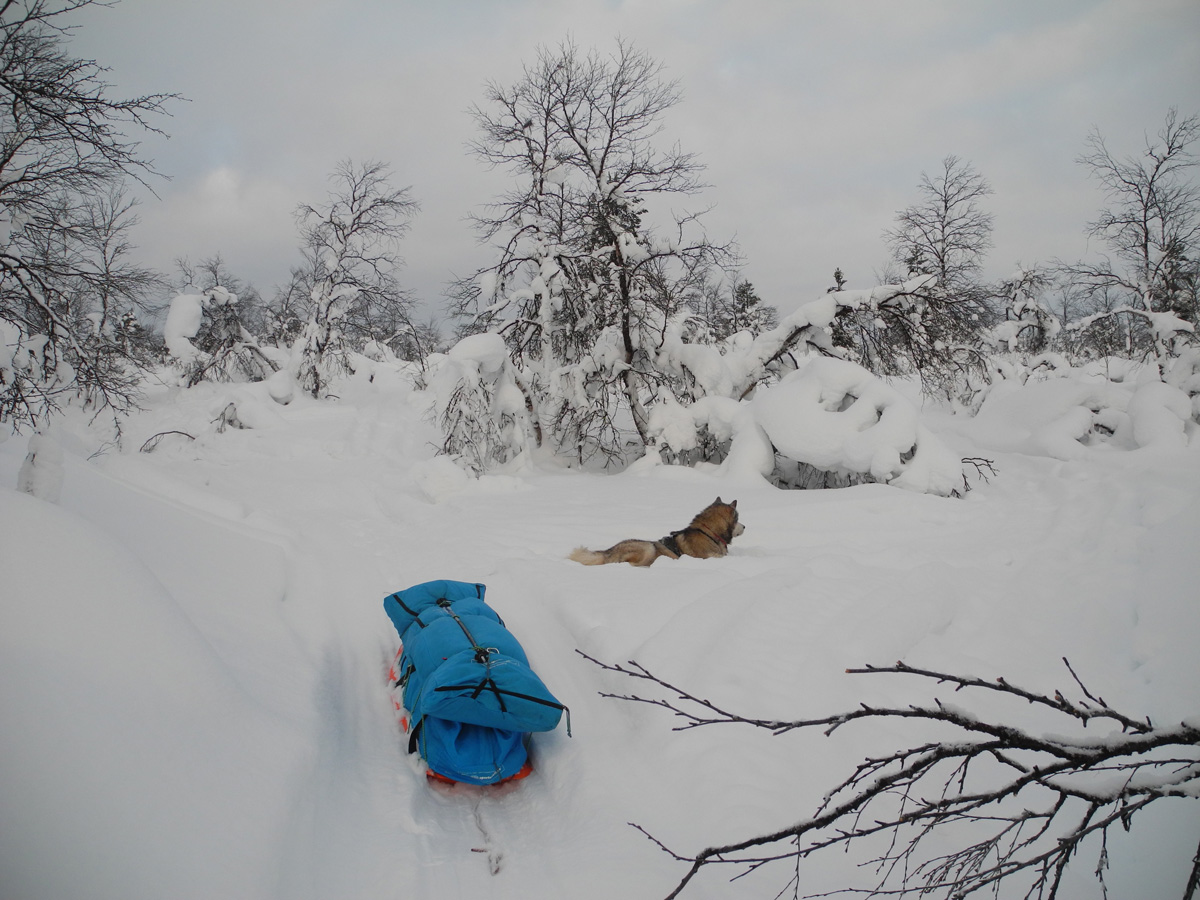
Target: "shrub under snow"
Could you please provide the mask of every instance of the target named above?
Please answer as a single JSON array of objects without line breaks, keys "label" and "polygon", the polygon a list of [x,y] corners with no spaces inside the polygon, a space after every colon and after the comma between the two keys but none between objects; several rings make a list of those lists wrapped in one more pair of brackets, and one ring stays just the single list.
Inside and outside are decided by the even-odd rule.
[{"label": "shrub under snow", "polygon": [[854,363],[831,358],[815,358],[774,386],[758,391],[753,402],[755,418],[780,455],[822,470],[868,476],[873,481],[944,496],[962,487],[961,460],[921,423],[918,409],[895,389]]},{"label": "shrub under snow", "polygon": [[[832,337],[839,317],[869,315],[885,308],[903,310],[928,286],[927,277],[865,291],[834,291],[800,307],[775,328],[755,336],[744,332],[717,343],[691,342],[686,321],[677,318],[665,323],[652,367],[659,379],[638,398],[645,412],[646,462],[707,462],[789,486],[873,481],[944,497],[964,487],[963,461],[922,423],[920,411],[890,384],[847,357]],[[1200,423],[1200,350],[1176,347],[1146,365],[1114,358],[1076,368],[1063,354],[1043,351],[1028,356],[1012,350],[1029,322],[1014,317],[986,360],[986,375],[965,386],[970,408],[959,408],[960,415],[978,414],[972,429],[997,432],[997,440],[1028,453],[1071,460],[1095,445],[1128,450],[1187,446]],[[434,407],[446,438],[443,449],[465,467],[480,473],[540,447],[564,411],[597,402],[595,383],[604,372],[619,372],[619,348],[600,340],[574,368],[538,373],[513,356],[499,334],[480,334],[466,339],[430,364]],[[605,427],[635,435],[629,408],[602,408]],[[1038,319],[1039,334],[1053,330]],[[573,448],[557,445],[556,451],[567,455]],[[1013,314],[1026,317],[1028,303]]]},{"label": "shrub under snow", "polygon": [[257,341],[241,323],[237,296],[219,285],[200,293],[182,293],[171,301],[164,327],[164,343],[170,356],[182,367],[185,383],[190,386],[204,380],[227,381],[257,381],[270,377],[279,367],[260,348]]},{"label": "shrub under snow", "polygon": [[1160,380],[1155,366],[1140,366],[1124,360],[1109,360],[1074,369],[1061,360],[1053,370],[1033,376],[1019,368],[1015,375],[992,385],[972,425],[976,431],[992,435],[1009,449],[1066,460],[1080,457],[1091,447],[1125,450],[1149,448],[1181,448],[1188,445],[1200,427],[1200,378],[1193,371],[1195,354],[1186,354],[1178,359],[1164,381]]}]

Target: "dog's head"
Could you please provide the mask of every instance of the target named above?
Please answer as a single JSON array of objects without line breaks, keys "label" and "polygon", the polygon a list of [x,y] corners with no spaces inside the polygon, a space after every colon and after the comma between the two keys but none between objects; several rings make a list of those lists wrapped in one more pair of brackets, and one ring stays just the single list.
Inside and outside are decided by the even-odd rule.
[{"label": "dog's head", "polygon": [[695,524],[703,526],[728,541],[744,533],[745,529],[744,525],[740,523],[736,500],[726,504],[718,495],[715,501],[711,504],[696,517]]}]

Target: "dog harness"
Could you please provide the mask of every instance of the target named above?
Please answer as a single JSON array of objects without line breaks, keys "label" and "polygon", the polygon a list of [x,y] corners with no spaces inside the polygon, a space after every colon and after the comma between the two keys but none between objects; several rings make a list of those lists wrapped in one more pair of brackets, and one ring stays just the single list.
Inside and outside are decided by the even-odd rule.
[{"label": "dog harness", "polygon": [[728,547],[728,541],[700,527],[691,526],[687,528],[673,532],[659,541],[660,544],[678,558],[684,555],[678,544],[678,537],[689,532],[697,532],[707,537],[715,543],[724,548]]}]

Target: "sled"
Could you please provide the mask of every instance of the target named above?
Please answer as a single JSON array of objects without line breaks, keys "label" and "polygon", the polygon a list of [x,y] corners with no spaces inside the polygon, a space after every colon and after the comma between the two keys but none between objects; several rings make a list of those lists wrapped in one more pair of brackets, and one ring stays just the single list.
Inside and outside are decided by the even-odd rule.
[{"label": "sled", "polygon": [[566,710],[531,669],[523,649],[492,608],[484,602],[485,585],[436,580],[396,592],[384,598],[384,608],[400,636],[400,645],[387,676],[396,719],[408,740],[408,751],[419,755],[431,781],[493,786],[518,780],[533,772],[527,748],[532,732],[555,730],[559,723]]}]

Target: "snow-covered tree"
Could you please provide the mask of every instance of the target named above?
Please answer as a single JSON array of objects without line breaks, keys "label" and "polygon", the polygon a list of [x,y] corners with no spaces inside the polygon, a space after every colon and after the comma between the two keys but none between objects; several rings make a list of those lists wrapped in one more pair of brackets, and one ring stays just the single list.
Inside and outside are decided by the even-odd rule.
[{"label": "snow-covered tree", "polygon": [[687,300],[688,306],[695,312],[710,338],[717,341],[724,340],[741,331],[757,334],[775,327],[779,321],[778,310],[773,306],[764,302],[755,290],[752,283],[735,275],[727,279],[717,280],[705,276],[698,288]]},{"label": "snow-covered tree", "polygon": [[294,348],[296,381],[315,398],[328,395],[332,380],[350,371],[350,351],[361,348],[381,327],[392,332],[400,322],[407,323],[412,300],[400,286],[395,274],[402,264],[397,246],[418,206],[407,189],[390,186],[388,166],[379,162],[354,163],[346,160],[339,164],[331,178],[334,186],[324,206],[300,205],[296,214],[302,240],[303,264],[293,272],[289,297],[304,304],[307,321]]},{"label": "snow-covered tree", "polygon": [[176,260],[180,273],[180,294],[171,303],[192,310],[186,316],[169,316],[169,326],[164,328],[164,338],[171,356],[182,365],[185,385],[192,386],[204,380],[219,381],[260,381],[272,375],[280,367],[263,351],[258,339],[247,325],[247,320],[262,323],[263,305],[257,291],[231,273],[219,254],[194,266],[187,259]]},{"label": "snow-covered tree", "polygon": [[70,57],[65,48],[68,16],[95,0],[79,0],[64,4],[30,0],[0,5],[0,423],[16,428],[41,422],[64,403],[80,399],[98,408],[126,409],[132,404],[137,381],[112,331],[126,314],[147,301],[156,276],[130,262],[127,232],[133,221],[131,205],[123,199],[119,188],[126,176],[147,177],[152,170],[125,134],[126,129],[156,131],[147,123],[171,97],[160,94],[113,100],[99,63]]},{"label": "snow-covered tree", "polygon": [[941,171],[932,176],[922,173],[919,202],[898,212],[895,227],[884,234],[903,279],[926,275],[933,276],[920,291],[882,311],[866,310],[839,323],[839,343],[850,348],[860,363],[880,375],[919,373],[927,389],[951,395],[961,377],[972,369],[982,369],[979,345],[993,318],[989,289],[979,281],[983,258],[991,244],[992,216],[981,209],[980,202],[993,192],[987,182],[969,163],[951,155],[943,159]]},{"label": "snow-covered tree", "polygon": [[278,370],[278,365],[265,354],[257,341],[242,324],[238,296],[219,284],[203,290],[190,287],[173,299],[164,329],[164,341],[170,357],[182,368],[184,383],[190,387],[202,381],[261,381]]},{"label": "snow-covered tree", "polygon": [[1171,108],[1155,141],[1148,141],[1140,156],[1119,157],[1110,151],[1103,136],[1095,129],[1088,137],[1086,152],[1077,159],[1103,187],[1110,205],[1088,226],[1088,234],[1103,240],[1111,254],[1094,263],[1075,263],[1066,270],[1091,303],[1091,315],[1073,327],[1082,343],[1106,347],[1115,337],[1124,341],[1127,355],[1151,355],[1165,372],[1181,348],[1193,342],[1195,327],[1200,321],[1200,184],[1196,180],[1197,161],[1191,149],[1200,137],[1200,114],[1182,118]]},{"label": "snow-covered tree", "polygon": [[238,298],[237,306],[241,325],[258,340],[269,330],[267,304],[256,287],[233,272],[219,252],[194,264],[186,257],[175,260],[178,273],[177,283],[181,291],[190,290],[206,291],[219,285]]},{"label": "snow-covered tree", "polygon": [[621,458],[629,442],[642,447],[647,441],[648,406],[661,394],[668,377],[657,365],[666,329],[683,308],[687,287],[708,267],[729,257],[729,249],[712,245],[694,215],[668,216],[654,201],[699,190],[700,165],[692,155],[656,144],[665,113],[679,100],[677,86],[663,78],[661,65],[623,41],[611,57],[581,52],[572,44],[539,51],[536,61],[513,86],[491,85],[486,104],[473,110],[482,135],[473,148],[481,159],[516,176],[516,185],[477,220],[483,239],[497,246],[498,261],[457,285],[454,312],[472,319],[472,330],[501,333],[510,351],[513,381],[523,393],[531,421],[527,442],[584,459],[596,453]]},{"label": "snow-covered tree", "polygon": [[508,462],[528,449],[529,418],[523,393],[516,383],[506,347],[501,337],[493,333],[482,333],[465,338],[452,346],[431,377],[433,393],[439,397],[438,422],[445,437],[442,450],[475,474],[481,474],[498,463]]},{"label": "snow-covered tree", "polygon": [[1168,312],[1197,325],[1196,289],[1200,250],[1200,186],[1195,177],[1197,161],[1191,149],[1200,137],[1200,113],[1182,118],[1171,108],[1155,141],[1148,141],[1142,154],[1122,158],[1112,154],[1099,130],[1093,130],[1087,139],[1087,150],[1077,159],[1102,186],[1110,205],[1088,226],[1089,234],[1102,240],[1113,254],[1096,264],[1077,264],[1072,270],[1090,285],[1114,287],[1126,295],[1125,305],[1153,312]]},{"label": "snow-covered tree", "polygon": [[892,387],[850,359],[834,340],[835,324],[841,319],[902,309],[926,288],[930,275],[909,282],[861,291],[834,291],[799,307],[776,327],[751,338],[743,332],[718,347],[684,343],[677,328],[668,330],[663,362],[678,368],[695,395],[690,403],[663,403],[654,408],[650,429],[661,456],[680,461],[706,460],[760,475],[787,487],[819,486],[874,481],[945,496],[965,490],[961,461],[921,424],[918,411]]},{"label": "snow-covered tree", "polygon": [[425,321],[412,323],[411,327],[395,332],[389,344],[399,358],[422,364],[432,354],[445,352],[448,348],[447,341],[442,332],[442,324],[435,316],[430,316]]},{"label": "snow-covered tree", "polygon": [[[834,484],[875,481],[946,496],[966,490],[960,460],[923,426],[912,404],[866,369],[849,360],[833,339],[834,322],[843,317],[902,308],[925,289],[932,276],[922,276],[909,282],[861,291],[832,292],[798,308],[777,326],[754,336],[744,330],[715,345],[689,341],[688,317],[673,317],[664,327],[654,363],[671,389],[660,391],[645,423],[648,464],[710,462],[791,487],[816,485],[803,472],[821,472]],[[500,336],[492,332],[461,340],[436,366],[430,384],[436,398],[435,411],[447,440],[443,448],[470,469],[481,471],[514,459],[530,449],[537,424],[519,368],[498,350],[504,346]],[[621,348],[610,331],[593,352],[594,367],[619,358]],[[597,370],[578,367],[571,374],[583,384]],[[815,441],[804,435],[811,428]]]},{"label": "snow-covered tree", "polygon": [[1051,276],[1037,267],[1019,269],[998,285],[997,292],[1004,305],[1003,312],[1004,320],[993,328],[992,335],[1001,349],[1013,352],[1039,353],[1047,349],[1061,328],[1061,322],[1043,301],[1043,297],[1051,285]]}]

